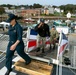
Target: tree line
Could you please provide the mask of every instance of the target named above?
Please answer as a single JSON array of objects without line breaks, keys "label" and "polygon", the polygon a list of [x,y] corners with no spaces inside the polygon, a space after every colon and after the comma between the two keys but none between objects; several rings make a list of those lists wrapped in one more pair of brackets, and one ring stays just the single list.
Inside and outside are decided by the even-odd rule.
[{"label": "tree line", "polygon": [[[43,6],[39,4],[34,3],[33,5],[17,5],[5,4],[0,5],[0,14],[4,13],[5,12],[3,7],[9,7],[7,8],[11,9],[11,7],[15,7],[15,9],[22,7],[25,7],[26,9],[31,8],[29,9],[38,8],[42,8]],[[68,11],[74,14],[76,13],[76,5],[70,4],[66,4],[68,5],[63,5],[57,6],[53,5],[54,8],[58,8],[57,7],[61,9],[62,10],[64,10],[64,14],[68,13]]]},{"label": "tree line", "polygon": [[42,6],[42,5],[34,3],[33,5],[17,5],[5,4],[0,5],[2,7],[9,7],[7,8],[11,9],[11,7],[20,8],[21,7],[25,7],[26,9],[29,8],[41,8]]},{"label": "tree line", "polygon": [[76,5],[70,4],[66,4],[68,5],[62,5],[58,7],[61,9],[63,9],[65,14],[69,11],[70,12],[73,14],[76,14]]}]

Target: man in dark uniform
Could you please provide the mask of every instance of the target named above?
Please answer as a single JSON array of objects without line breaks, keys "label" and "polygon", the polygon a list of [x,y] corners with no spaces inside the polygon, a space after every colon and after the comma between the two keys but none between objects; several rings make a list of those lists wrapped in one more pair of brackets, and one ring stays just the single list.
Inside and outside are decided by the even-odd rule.
[{"label": "man in dark uniform", "polygon": [[6,71],[5,75],[9,75],[12,70],[11,65],[12,67],[12,58],[14,54],[15,50],[16,50],[19,55],[26,61],[25,64],[27,65],[31,62],[31,58],[24,52],[24,44],[22,38],[22,30],[23,32],[22,28],[18,22],[16,20],[19,18],[17,16],[13,14],[9,14],[9,19],[6,21],[10,23],[10,26],[8,32],[9,38],[9,42],[7,47],[6,58],[6,63],[7,73]]},{"label": "man in dark uniform", "polygon": [[[44,53],[44,49],[46,40],[46,37],[50,37],[50,35],[49,26],[43,22],[45,21],[45,20],[41,18],[40,21],[40,23],[35,27],[35,31],[37,31],[39,35],[38,36],[38,47],[37,52],[40,51],[40,46],[42,46],[42,53]],[[42,45],[39,44],[40,39],[42,41]]]}]

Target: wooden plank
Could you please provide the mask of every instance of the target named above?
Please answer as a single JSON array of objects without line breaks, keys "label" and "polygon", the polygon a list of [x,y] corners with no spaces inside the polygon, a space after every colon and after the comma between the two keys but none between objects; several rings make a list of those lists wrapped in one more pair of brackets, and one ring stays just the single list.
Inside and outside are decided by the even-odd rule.
[{"label": "wooden plank", "polygon": [[15,63],[15,69],[18,71],[31,75],[51,75],[52,73],[53,67],[52,63],[51,65],[49,65],[47,63],[36,60],[32,60],[32,61],[29,65],[25,65],[24,61],[25,60],[21,59],[19,61]]}]

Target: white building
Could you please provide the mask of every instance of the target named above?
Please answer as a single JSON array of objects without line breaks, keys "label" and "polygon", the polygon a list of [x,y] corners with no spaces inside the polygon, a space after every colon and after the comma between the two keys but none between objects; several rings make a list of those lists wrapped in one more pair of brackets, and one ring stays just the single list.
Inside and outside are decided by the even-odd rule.
[{"label": "white building", "polygon": [[12,9],[6,9],[5,12],[8,13],[14,13],[15,15],[16,11],[15,9],[11,10]]},{"label": "white building", "polygon": [[49,5],[45,5],[44,7],[44,11],[47,10],[48,14],[54,14],[54,8],[53,7]]},{"label": "white building", "polygon": [[56,8],[53,10],[59,13],[61,12],[60,8]]}]

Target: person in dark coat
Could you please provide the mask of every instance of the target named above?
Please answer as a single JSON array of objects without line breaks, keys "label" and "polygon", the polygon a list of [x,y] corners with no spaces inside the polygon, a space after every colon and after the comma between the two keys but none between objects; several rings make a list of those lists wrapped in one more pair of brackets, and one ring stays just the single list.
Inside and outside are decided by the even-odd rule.
[{"label": "person in dark coat", "polygon": [[24,43],[22,39],[22,31],[23,31],[21,26],[20,25],[16,20],[18,19],[18,16],[17,16],[13,14],[9,14],[8,16],[9,16],[8,20],[6,21],[10,23],[9,29],[8,32],[9,38],[9,42],[7,47],[6,58],[6,63],[7,73],[6,71],[5,75],[9,75],[12,70],[11,65],[12,67],[12,58],[14,54],[14,53],[16,50],[18,54],[26,61],[25,64],[26,65],[27,65],[31,62],[31,58],[24,52]]},{"label": "person in dark coat", "polygon": [[[40,45],[42,48],[42,53],[44,53],[44,48],[46,44],[45,45],[46,39],[46,37],[50,37],[50,35],[49,26],[43,22],[46,21],[42,18],[41,17],[40,22],[35,28],[35,31],[39,32],[38,33],[38,45],[37,52],[40,51]],[[40,41],[42,41],[42,45],[39,44]]]}]

